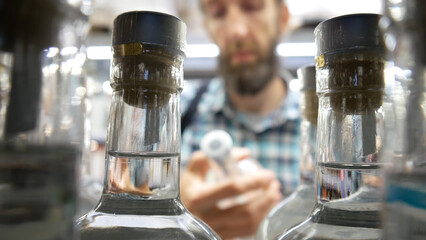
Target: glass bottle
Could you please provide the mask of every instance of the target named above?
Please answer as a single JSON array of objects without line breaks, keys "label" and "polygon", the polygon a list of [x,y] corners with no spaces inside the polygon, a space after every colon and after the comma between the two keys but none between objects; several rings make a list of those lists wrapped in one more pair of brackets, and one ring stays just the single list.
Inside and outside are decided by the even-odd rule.
[{"label": "glass bottle", "polygon": [[378,28],[379,14],[352,14],[333,18],[320,23],[315,30],[315,38],[317,46],[316,68],[317,72],[317,92],[319,99],[316,165],[316,201],[315,206],[308,218],[281,235],[276,239],[381,239],[381,224],[380,220],[381,202],[382,167],[378,155],[381,151],[383,139],[383,121],[382,102],[384,87],[384,48]]},{"label": "glass bottle", "polygon": [[40,0],[24,0],[20,1],[0,1],[0,76],[1,102],[0,171],[0,231],[2,239],[68,240],[75,239],[74,222],[76,209],[79,166],[81,158],[84,138],[85,100],[86,90],[85,79],[82,71],[85,55],[82,45],[88,28],[89,1]]},{"label": "glass bottle", "polygon": [[256,160],[249,158],[238,160],[232,155],[233,142],[232,138],[229,133],[223,130],[217,129],[209,132],[203,137],[200,143],[200,148],[210,159],[214,160],[217,166],[211,168],[206,177],[206,182],[212,183],[216,183],[222,180],[226,177],[229,177],[254,173],[259,170],[261,166]]},{"label": "glass bottle", "polygon": [[385,4],[385,16],[380,23],[384,30],[383,36],[387,47],[389,60],[393,61],[394,67],[390,66],[389,71],[394,73],[394,78],[390,77],[386,84],[387,93],[391,107],[390,115],[394,117],[386,122],[386,139],[384,161],[389,163],[385,173],[385,204],[383,213],[384,233],[384,238],[388,240],[401,239],[407,240],[426,239],[426,124],[426,19],[426,1],[422,0],[398,1],[387,0]]},{"label": "glass bottle", "polygon": [[308,217],[315,203],[314,198],[315,198],[314,173],[316,145],[317,122],[318,110],[318,98],[316,94],[316,85],[315,66],[306,66],[298,69],[297,73],[301,86],[301,90],[300,110],[302,115],[301,128],[301,153],[299,165],[300,165],[300,184],[296,190],[288,197],[284,199],[276,206],[271,210],[262,222],[257,231],[256,239],[261,240],[268,240],[272,239],[290,227],[302,221]]},{"label": "glass bottle", "polygon": [[106,148],[106,173],[103,192],[98,206],[78,220],[81,240],[136,239],[220,239],[206,224],[191,215],[181,203],[179,192],[180,144],[180,94],[183,84],[183,70],[184,50],[186,43],[186,25],[176,17],[160,13],[139,11],[123,13],[114,20],[112,39],[113,57],[111,64],[111,85],[113,89]]}]

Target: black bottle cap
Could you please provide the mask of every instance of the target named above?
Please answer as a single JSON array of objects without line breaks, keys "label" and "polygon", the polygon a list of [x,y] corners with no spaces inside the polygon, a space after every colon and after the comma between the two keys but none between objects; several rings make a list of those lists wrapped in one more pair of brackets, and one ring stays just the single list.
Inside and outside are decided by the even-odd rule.
[{"label": "black bottle cap", "polygon": [[177,17],[163,13],[146,11],[135,11],[131,12],[128,12],[121,14],[114,19],[112,38],[112,44],[113,46],[130,43],[139,43],[155,45],[179,51],[183,53],[185,51],[186,43],[186,24]]},{"label": "black bottle cap", "polygon": [[379,14],[353,14],[349,15],[345,15],[329,19],[322,22],[316,27],[314,31],[317,50],[317,56],[324,54],[337,53],[335,52],[361,51],[365,51],[363,50],[384,52],[385,50],[380,32],[378,23],[381,17]]}]

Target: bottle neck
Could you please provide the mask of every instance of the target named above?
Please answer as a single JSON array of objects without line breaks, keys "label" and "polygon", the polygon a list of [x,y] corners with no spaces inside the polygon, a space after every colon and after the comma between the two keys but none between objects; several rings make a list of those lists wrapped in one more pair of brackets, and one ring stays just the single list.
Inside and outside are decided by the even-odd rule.
[{"label": "bottle neck", "polygon": [[104,184],[104,194],[113,194],[127,196],[133,199],[139,198],[145,200],[175,199],[179,197],[179,153],[161,153],[157,152],[128,154],[116,152],[107,151],[106,176]]},{"label": "bottle neck", "polygon": [[[349,200],[353,202],[363,202],[376,203],[380,202],[381,182],[382,177],[381,162],[378,157],[381,152],[384,138],[383,110],[384,72],[385,63],[383,52],[354,52],[329,54],[325,60],[325,65],[318,68],[317,73],[319,77],[316,87],[319,99],[317,147],[317,155],[316,182],[318,191],[317,196],[319,202],[327,202],[335,200]],[[348,201],[338,201],[346,203]]]},{"label": "bottle neck", "polygon": [[300,171],[300,183],[307,185],[314,185],[315,173],[314,168],[315,170],[315,162],[316,142],[317,126],[311,122],[307,120],[302,119],[301,126],[301,135],[300,137],[301,153],[299,165]]},{"label": "bottle neck", "polygon": [[[317,129],[318,107],[318,99],[315,88],[308,88],[310,89],[305,89],[301,92],[300,109],[302,114],[302,118],[300,132],[300,137],[301,155],[299,164],[300,170],[300,180],[301,184],[310,185],[314,185],[315,173],[314,175],[315,163]],[[299,74],[300,77],[306,81],[310,80],[315,83],[315,79],[311,76],[305,76],[305,78]],[[312,78],[307,79],[308,77]]]},{"label": "bottle neck", "polygon": [[156,91],[141,88],[137,90],[133,89],[131,94],[124,89],[114,91],[112,99],[106,150],[106,175],[104,185],[104,194],[114,195],[119,197],[124,196],[134,199],[150,200],[171,199],[179,197],[180,130],[179,126],[180,106],[179,93]]},{"label": "bottle neck", "polygon": [[[381,97],[382,91],[353,91],[355,92],[344,93],[340,92],[321,95],[319,102],[318,132],[317,143],[317,156],[316,183],[319,190],[317,194],[317,201],[322,202],[327,202],[340,199],[349,199],[360,202],[366,196],[369,202],[380,202],[381,172],[381,164],[378,158],[379,153],[382,147],[383,131],[383,117],[381,108],[376,108],[372,106],[377,106],[376,100]],[[366,103],[361,114],[348,107],[355,104],[355,99],[361,104]],[[337,100],[344,105],[337,108],[335,104]],[[368,194],[361,194],[368,188]]]}]

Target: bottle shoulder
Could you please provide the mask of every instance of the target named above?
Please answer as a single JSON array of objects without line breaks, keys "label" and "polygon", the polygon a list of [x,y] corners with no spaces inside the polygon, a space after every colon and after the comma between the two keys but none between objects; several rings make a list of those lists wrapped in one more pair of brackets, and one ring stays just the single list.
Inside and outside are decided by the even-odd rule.
[{"label": "bottle shoulder", "polygon": [[315,189],[313,185],[300,185],[293,194],[284,199],[273,208],[265,218],[258,229],[257,235],[257,239],[271,239],[281,233],[295,225],[301,222],[307,218],[314,207],[315,203]]},{"label": "bottle shoulder", "polygon": [[[179,199],[158,200],[137,200],[138,204],[134,204],[131,200],[125,200],[119,203],[116,201],[110,201],[106,203],[101,201],[97,208],[80,218],[77,222],[81,239],[84,240],[89,239],[93,240],[100,239],[104,240],[115,239],[185,239],[219,239],[219,237],[205,224],[190,214],[182,204]],[[123,209],[122,205],[127,205],[128,207]],[[119,205],[119,207],[114,207],[114,205]]]}]

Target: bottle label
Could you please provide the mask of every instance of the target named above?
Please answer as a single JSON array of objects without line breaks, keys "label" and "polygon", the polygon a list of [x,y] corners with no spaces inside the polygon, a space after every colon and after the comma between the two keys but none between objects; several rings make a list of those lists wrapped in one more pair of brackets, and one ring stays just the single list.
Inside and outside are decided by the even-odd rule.
[{"label": "bottle label", "polygon": [[130,56],[139,55],[142,51],[143,48],[141,43],[128,43],[126,44],[122,44],[115,46],[113,46],[114,57],[119,57]]},{"label": "bottle label", "polygon": [[324,66],[325,65],[325,61],[324,54],[321,55],[315,58],[315,63],[318,68],[320,68]]}]

